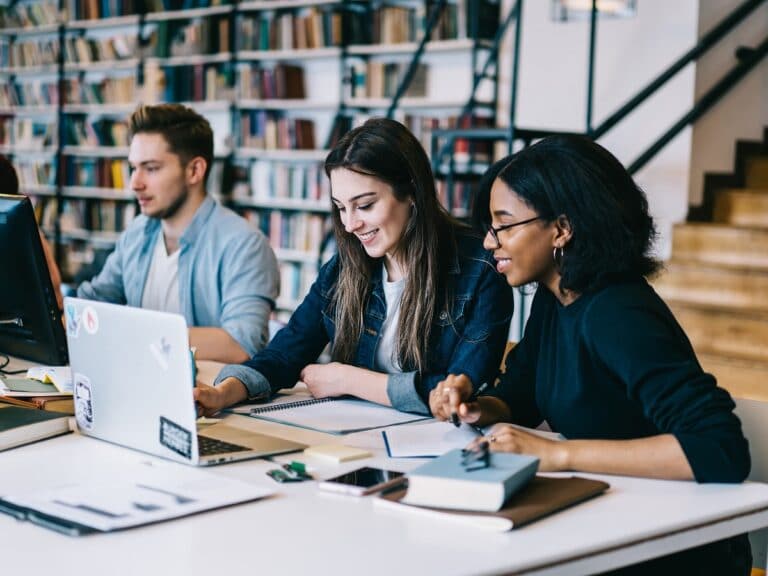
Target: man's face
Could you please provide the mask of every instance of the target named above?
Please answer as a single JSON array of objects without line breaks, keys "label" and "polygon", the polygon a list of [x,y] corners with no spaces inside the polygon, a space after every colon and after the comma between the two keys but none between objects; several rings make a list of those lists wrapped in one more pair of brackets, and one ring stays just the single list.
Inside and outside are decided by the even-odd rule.
[{"label": "man's face", "polygon": [[139,133],[134,136],[131,142],[129,153],[129,164],[131,168],[130,186],[137,198],[142,214],[152,218],[166,219],[172,217],[189,199],[189,190],[186,180],[186,169],[179,156],[169,151],[168,143],[161,134],[151,133]]}]

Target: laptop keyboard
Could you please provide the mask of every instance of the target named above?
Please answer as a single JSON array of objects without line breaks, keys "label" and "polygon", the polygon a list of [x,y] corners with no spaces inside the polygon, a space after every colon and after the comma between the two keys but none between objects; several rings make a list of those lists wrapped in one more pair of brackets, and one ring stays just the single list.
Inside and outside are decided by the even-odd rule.
[{"label": "laptop keyboard", "polygon": [[198,447],[200,456],[204,456],[220,454],[234,452],[249,451],[249,448],[239,445],[203,436],[198,436]]}]

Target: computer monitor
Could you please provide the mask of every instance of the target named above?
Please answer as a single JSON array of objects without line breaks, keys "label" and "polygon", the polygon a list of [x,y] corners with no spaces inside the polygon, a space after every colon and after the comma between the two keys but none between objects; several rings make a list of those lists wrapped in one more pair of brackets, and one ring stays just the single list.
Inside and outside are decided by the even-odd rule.
[{"label": "computer monitor", "polygon": [[68,363],[65,333],[39,235],[32,205],[29,199],[23,196],[7,195],[0,194],[0,294],[0,353],[27,359],[50,365],[63,365]]}]

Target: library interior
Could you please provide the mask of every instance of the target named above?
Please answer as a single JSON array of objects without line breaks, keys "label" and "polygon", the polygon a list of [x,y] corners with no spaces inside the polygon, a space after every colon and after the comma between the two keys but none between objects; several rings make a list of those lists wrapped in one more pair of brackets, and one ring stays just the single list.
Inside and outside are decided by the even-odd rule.
[{"label": "library interior", "polygon": [[768,0],[249,0],[0,0],[0,472],[0,545],[9,574],[190,573],[247,569],[286,574],[505,574],[548,575],[677,573],[764,576],[768,568],[768,62]]}]

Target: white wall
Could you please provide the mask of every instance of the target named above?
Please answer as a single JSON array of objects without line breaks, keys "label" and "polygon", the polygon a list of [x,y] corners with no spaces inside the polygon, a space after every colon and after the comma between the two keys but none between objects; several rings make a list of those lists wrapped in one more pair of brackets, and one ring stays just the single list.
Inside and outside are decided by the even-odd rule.
[{"label": "white wall", "polygon": [[[735,141],[739,139],[762,140],[764,127],[768,125],[768,60],[764,60],[758,67],[750,72],[748,76],[695,125],[693,130],[691,170],[689,196],[692,204],[701,203],[704,172],[734,172]],[[698,62],[696,73],[695,88],[697,98],[711,87],[736,63],[735,52],[738,46],[756,46],[768,33],[768,5],[764,5],[756,11],[715,48]],[[700,0],[699,35],[703,35],[744,0]]]},{"label": "white wall", "polygon": [[[573,22],[553,22],[550,18],[548,0],[528,0],[524,2],[520,72],[518,87],[517,125],[523,127],[581,131],[585,130],[589,20]],[[698,0],[641,0],[636,16],[626,19],[599,19],[597,31],[597,53],[594,92],[593,124],[597,125],[696,43],[698,28]],[[686,217],[691,143],[691,129],[686,129],[635,176],[646,192],[660,232],[657,250],[662,257],[669,257],[671,224]],[[630,163],[694,104],[694,67],[689,66],[654,97],[599,141],[609,149],[625,164]],[[508,110],[512,46],[510,29],[502,63],[502,110]],[[514,0],[504,0],[506,12]]]}]

